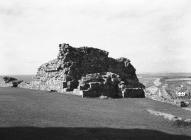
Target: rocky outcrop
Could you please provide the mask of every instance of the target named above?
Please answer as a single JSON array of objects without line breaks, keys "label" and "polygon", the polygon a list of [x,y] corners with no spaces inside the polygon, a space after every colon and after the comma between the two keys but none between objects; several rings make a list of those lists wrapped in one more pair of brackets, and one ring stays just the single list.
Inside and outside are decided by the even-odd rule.
[{"label": "rocky outcrop", "polygon": [[56,59],[53,60],[40,66],[34,79],[30,84],[30,88],[34,89],[49,90],[55,90],[59,92],[75,91],[73,93],[80,95],[84,97],[97,97],[101,95],[105,95],[109,97],[144,97],[144,93],[143,90],[144,86],[139,82],[135,72],[135,68],[131,64],[129,59],[123,58],[116,59],[108,57],[109,52],[100,49],[89,47],[84,47],[76,48],[72,47],[68,44],[59,44],[59,53]]},{"label": "rocky outcrop", "polygon": [[8,76],[3,76],[5,77],[0,78],[0,87],[19,87],[17,86],[23,82],[24,81],[20,80],[19,80],[16,78]]}]

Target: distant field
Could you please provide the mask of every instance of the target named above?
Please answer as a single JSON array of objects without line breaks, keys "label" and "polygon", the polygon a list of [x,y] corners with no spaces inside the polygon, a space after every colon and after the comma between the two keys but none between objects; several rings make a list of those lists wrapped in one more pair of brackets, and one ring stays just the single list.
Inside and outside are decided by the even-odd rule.
[{"label": "distant field", "polygon": [[156,78],[160,78],[162,83],[165,84],[167,82],[171,82],[176,81],[174,82],[181,81],[191,81],[191,73],[157,73],[153,74],[152,73],[148,74],[138,74],[138,75],[140,82],[141,82],[147,87],[153,86],[154,85],[153,82]]},{"label": "distant field", "polygon": [[166,82],[175,81],[191,81],[191,78],[175,78],[171,79],[166,79]]},{"label": "distant field", "polygon": [[153,83],[156,78],[152,77],[146,78],[147,77],[142,77],[138,79],[140,80],[139,81],[144,84],[146,88],[149,87],[153,86],[155,84]]},{"label": "distant field", "polygon": [[[139,78],[140,82],[142,82],[146,87],[146,88],[150,87],[155,86],[154,81],[158,78],[160,78],[160,82],[162,83],[162,86],[165,86],[165,89],[172,99],[179,99],[189,101],[191,104],[191,100],[188,99],[191,99],[191,74],[189,73],[165,73],[163,74],[139,74]],[[184,96],[177,96],[179,95],[175,94],[179,92],[184,92],[187,94]]]},{"label": "distant field", "polygon": [[149,73],[147,74],[138,74],[137,73],[138,77],[145,78],[160,78],[171,79],[175,79],[178,78],[176,79],[183,78],[191,78],[191,73]]}]

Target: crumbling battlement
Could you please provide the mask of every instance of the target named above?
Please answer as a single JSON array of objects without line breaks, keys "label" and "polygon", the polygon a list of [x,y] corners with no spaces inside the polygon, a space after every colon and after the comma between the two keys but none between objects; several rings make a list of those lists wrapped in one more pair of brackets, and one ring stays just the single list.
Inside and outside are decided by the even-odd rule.
[{"label": "crumbling battlement", "polygon": [[[122,58],[116,59],[108,57],[109,52],[91,47],[82,47],[76,48],[64,43],[59,45],[59,52],[57,58],[44,64],[39,67],[36,75],[34,79],[31,83],[31,87],[36,89],[51,90],[55,90],[60,92],[72,91],[77,88],[80,94],[88,95],[88,97],[92,97],[97,96],[105,92],[107,96],[116,97],[120,97],[124,94],[128,94],[133,95],[133,91],[135,90],[136,94],[142,98],[144,94],[143,90],[144,86],[139,82],[135,72],[137,71],[135,69],[128,58]],[[80,85],[86,76],[91,79],[89,81],[91,83],[85,82],[86,86],[96,86],[102,90],[97,93],[90,87],[87,89],[81,89],[82,85]],[[98,84],[92,82],[91,78],[98,82],[95,76],[97,72],[99,78],[102,77],[102,80],[111,81],[106,83],[102,81]],[[117,77],[117,82],[111,82],[112,76]],[[127,89],[131,89],[131,92],[127,93]],[[111,93],[109,89],[115,89]],[[100,88],[100,87],[104,86],[105,88]],[[138,88],[140,92],[137,93]],[[127,96],[130,97],[135,97],[133,96]]]}]

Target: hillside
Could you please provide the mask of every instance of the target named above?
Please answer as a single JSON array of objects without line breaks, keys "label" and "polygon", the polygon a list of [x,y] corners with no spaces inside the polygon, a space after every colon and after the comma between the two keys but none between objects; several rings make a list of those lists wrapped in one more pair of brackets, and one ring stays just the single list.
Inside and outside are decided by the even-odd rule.
[{"label": "hillside", "polygon": [[153,115],[148,112],[148,110],[152,110],[172,114],[179,117],[185,118],[190,118],[191,112],[183,110],[175,106],[169,104],[158,102],[148,99],[115,99],[101,100],[96,98],[92,99],[87,98],[83,99],[77,96],[61,94],[56,94],[48,92],[16,88],[0,88],[0,113],[1,111],[0,120],[0,137],[6,139],[45,139],[119,139],[154,139],[158,140],[163,139],[191,139],[191,127],[177,124],[162,117]]}]

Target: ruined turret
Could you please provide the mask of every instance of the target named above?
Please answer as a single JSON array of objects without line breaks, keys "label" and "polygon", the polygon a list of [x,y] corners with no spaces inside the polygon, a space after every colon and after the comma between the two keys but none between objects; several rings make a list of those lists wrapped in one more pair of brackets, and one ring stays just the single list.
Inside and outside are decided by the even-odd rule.
[{"label": "ruined turret", "polygon": [[[72,93],[84,96],[93,97],[97,97],[106,93],[107,96],[112,97],[144,97],[144,93],[143,91],[144,85],[140,84],[136,75],[136,71],[128,58],[122,58],[116,59],[108,57],[109,52],[91,47],[84,47],[74,48],[68,44],[64,43],[59,45],[59,52],[57,58],[44,64],[39,67],[36,75],[34,79],[31,84],[32,88],[44,90],[55,90],[59,92],[64,93],[68,91],[74,91]],[[112,88],[114,90],[108,90]]]}]

